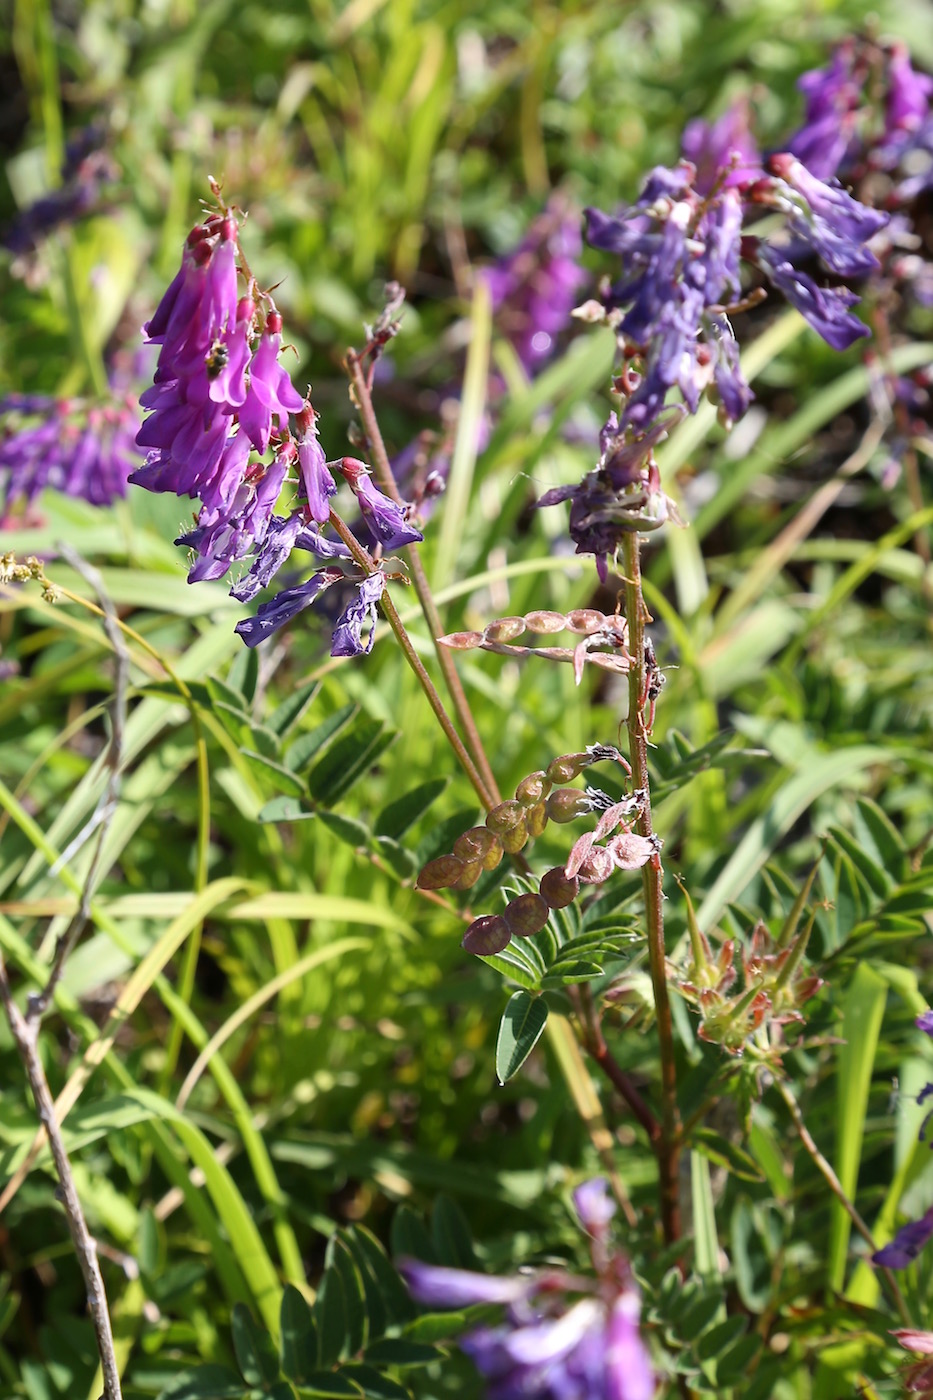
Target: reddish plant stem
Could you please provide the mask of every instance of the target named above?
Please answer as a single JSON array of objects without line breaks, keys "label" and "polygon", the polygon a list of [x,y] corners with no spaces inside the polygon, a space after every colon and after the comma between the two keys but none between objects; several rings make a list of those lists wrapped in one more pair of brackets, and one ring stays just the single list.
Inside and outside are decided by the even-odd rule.
[{"label": "reddish plant stem", "polygon": [[620,1066],[610,1051],[604,1038],[589,986],[585,984],[579,988],[579,996],[574,998],[584,1046],[613,1086],[628,1105],[637,1120],[645,1130],[652,1144],[656,1146],[661,1136],[661,1124],[629,1076]]},{"label": "reddish plant stem", "polygon": [[[409,545],[403,552],[411,574],[412,582],[433,641],[438,661],[469,751],[479,771],[488,794],[487,809],[501,801],[501,796],[452,656],[437,640],[445,631],[417,548]],[[388,457],[372,401],[371,391],[363,365],[363,357],[351,348],[346,355],[345,364],[366,437],[374,473],[382,490],[398,504],[403,504]]]},{"label": "reddish plant stem", "polygon": [[[652,858],[642,869],[649,962],[658,1031],[662,1098],[661,1131],[655,1145],[660,1181],[661,1210],[665,1239],[669,1244],[680,1238],[679,1169],[681,1130],[676,1088],[676,1070],[671,1009],[667,982],[663,911],[663,873],[659,858]],[[648,615],[642,594],[639,541],[636,532],[625,534],[622,548],[629,651],[633,659],[628,675],[629,689],[628,732],[633,788],[643,790],[646,796],[637,822],[637,833],[650,838],[653,834],[644,710],[646,697],[645,625]]]}]

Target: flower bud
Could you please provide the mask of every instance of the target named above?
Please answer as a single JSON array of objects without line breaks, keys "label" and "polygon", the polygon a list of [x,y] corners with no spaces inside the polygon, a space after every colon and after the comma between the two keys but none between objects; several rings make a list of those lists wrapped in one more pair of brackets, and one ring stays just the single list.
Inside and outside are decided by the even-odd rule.
[{"label": "flower bud", "polygon": [[508,642],[520,635],[526,630],[524,618],[517,616],[509,616],[494,621],[485,628],[484,635],[485,640],[495,642]]},{"label": "flower bud", "polygon": [[586,753],[575,753],[561,756],[555,759],[547,767],[547,777],[555,784],[565,784],[571,781],[581,773],[584,767],[588,766],[590,759]]},{"label": "flower bud", "polygon": [[583,634],[594,632],[606,624],[606,616],[599,611],[594,609],[581,608],[572,610],[566,617],[566,625],[569,630]]},{"label": "flower bud", "polygon": [[488,956],[501,952],[507,945],[511,937],[511,933],[505,919],[497,915],[487,915],[477,919],[467,928],[460,945],[469,953],[479,956]]},{"label": "flower bud", "polygon": [[483,865],[480,859],[469,861],[463,861],[462,866],[462,871],[458,879],[452,888],[458,890],[465,890],[471,888],[477,881],[483,869]]},{"label": "flower bud", "polygon": [[546,802],[546,810],[548,818],[560,824],[568,823],[592,810],[592,803],[585,792],[575,789],[562,789],[551,793]]},{"label": "flower bud", "polygon": [[452,853],[430,860],[421,870],[416,883],[418,888],[433,890],[455,886],[463,871],[464,862]]},{"label": "flower bud", "polygon": [[504,913],[504,918],[512,935],[519,937],[528,937],[540,931],[546,924],[549,912],[547,904],[540,894],[528,893],[519,896],[508,904]]},{"label": "flower bud", "polygon": [[515,854],[524,847],[528,839],[528,833],[525,821],[523,819],[517,826],[501,835],[501,840],[504,853]]},{"label": "flower bud", "polygon": [[462,834],[454,843],[454,854],[466,862],[479,861],[485,869],[494,869],[501,859],[502,853],[502,843],[494,833],[484,826],[472,828]]},{"label": "flower bud", "polygon": [[526,829],[530,838],[540,837],[546,826],[548,820],[546,803],[541,801],[528,811],[525,820]]},{"label": "flower bud", "polygon": [[485,819],[486,826],[492,831],[500,835],[513,829],[523,820],[525,809],[520,802],[513,800],[507,800],[490,809]]},{"label": "flower bud", "polygon": [[563,614],[548,610],[538,610],[527,614],[524,619],[526,630],[536,634],[550,634],[565,630],[566,624]]},{"label": "flower bud", "polygon": [[552,784],[546,773],[540,770],[530,774],[519,783],[515,791],[516,798],[523,806],[531,807],[536,805],[549,794]]},{"label": "flower bud", "polygon": [[551,909],[563,909],[572,903],[579,893],[579,882],[578,878],[568,879],[563,868],[556,867],[549,870],[541,877],[540,886],[540,894]]}]

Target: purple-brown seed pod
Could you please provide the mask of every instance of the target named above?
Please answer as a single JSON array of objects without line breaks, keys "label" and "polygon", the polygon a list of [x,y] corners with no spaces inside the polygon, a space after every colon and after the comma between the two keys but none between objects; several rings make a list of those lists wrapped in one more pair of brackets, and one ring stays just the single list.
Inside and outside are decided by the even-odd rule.
[{"label": "purple-brown seed pod", "polygon": [[517,826],[501,835],[502,849],[509,854],[515,854],[523,848],[529,839],[526,824],[523,819]]},{"label": "purple-brown seed pod", "polygon": [[526,810],[520,802],[513,800],[507,800],[492,808],[487,814],[485,821],[487,827],[492,831],[501,835],[515,828],[522,820]]},{"label": "purple-brown seed pod", "polygon": [[598,630],[605,625],[607,620],[604,614],[594,609],[581,608],[572,610],[566,617],[566,625],[569,630],[583,634],[591,633]]},{"label": "purple-brown seed pod", "polygon": [[528,937],[540,931],[546,924],[549,912],[547,903],[540,894],[528,893],[519,896],[508,904],[504,912],[504,919],[512,935],[519,937]]},{"label": "purple-brown seed pod", "polygon": [[483,636],[484,640],[507,643],[520,635],[527,629],[524,618],[517,616],[508,616],[494,621],[486,627]]},{"label": "purple-brown seed pod", "polygon": [[470,649],[479,646],[483,640],[483,634],[475,631],[462,631],[443,636],[438,639],[440,643],[452,649]]},{"label": "purple-brown seed pod", "polygon": [[421,869],[416,882],[418,888],[432,890],[455,887],[463,871],[463,861],[453,854],[446,854],[430,861]]},{"label": "purple-brown seed pod", "polygon": [[546,771],[547,777],[555,784],[565,784],[577,777],[590,762],[589,754],[581,753],[562,755],[551,761]]},{"label": "purple-brown seed pod", "polygon": [[552,784],[546,773],[540,770],[530,774],[519,783],[515,791],[515,797],[523,806],[531,807],[536,805],[549,794]]},{"label": "purple-brown seed pod", "polygon": [[536,634],[550,634],[565,630],[566,622],[562,614],[547,610],[539,610],[526,614],[524,621],[527,630]]},{"label": "purple-brown seed pod", "polygon": [[585,792],[575,789],[561,789],[551,793],[546,802],[547,817],[560,824],[571,822],[580,816],[592,811],[592,802]]},{"label": "purple-brown seed pod", "polygon": [[467,928],[460,945],[469,953],[479,956],[489,956],[503,951],[509,942],[511,935],[508,925],[503,917],[496,915],[487,915],[477,919]]},{"label": "purple-brown seed pod", "polygon": [[485,869],[493,869],[500,861],[502,854],[502,845],[498,837],[486,826],[470,828],[454,841],[454,854],[465,862],[480,861]]},{"label": "purple-brown seed pod", "polygon": [[557,866],[545,872],[540,881],[540,894],[551,909],[561,909],[570,905],[579,894],[579,882],[578,878],[568,879],[563,868]]},{"label": "purple-brown seed pod", "polygon": [[480,859],[463,862],[462,873],[452,888],[456,890],[465,890],[471,888],[478,880],[484,866]]},{"label": "purple-brown seed pod", "polygon": [[528,811],[525,820],[526,827],[530,838],[535,838],[541,835],[547,825],[548,819],[546,803],[542,801]]}]

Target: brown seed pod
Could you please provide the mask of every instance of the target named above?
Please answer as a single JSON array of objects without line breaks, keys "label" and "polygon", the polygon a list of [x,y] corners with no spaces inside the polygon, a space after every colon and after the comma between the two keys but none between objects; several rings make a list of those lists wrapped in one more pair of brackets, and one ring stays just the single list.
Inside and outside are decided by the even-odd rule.
[{"label": "brown seed pod", "polygon": [[554,611],[544,610],[539,610],[526,614],[524,621],[527,630],[536,634],[550,634],[565,630],[567,624],[563,615]]},{"label": "brown seed pod", "polygon": [[484,867],[481,860],[464,861],[462,873],[452,888],[458,890],[465,890],[471,888],[477,881]]},{"label": "brown seed pod", "polygon": [[419,888],[430,890],[455,887],[463,871],[463,861],[453,854],[448,854],[436,858],[428,862],[419,873],[416,883]]},{"label": "brown seed pod", "polygon": [[551,793],[546,802],[547,817],[560,824],[568,823],[592,810],[592,804],[585,792],[577,789],[561,789]]},{"label": "brown seed pod", "polygon": [[594,609],[581,608],[573,610],[566,615],[566,625],[569,630],[584,634],[596,631],[605,625],[607,620],[604,614]]},{"label": "brown seed pod", "polygon": [[524,618],[517,616],[508,616],[495,620],[484,629],[483,639],[487,641],[507,643],[519,636],[527,629]]},{"label": "brown seed pod", "polygon": [[540,894],[551,909],[561,909],[570,905],[579,894],[579,882],[577,878],[568,879],[563,868],[556,867],[549,870],[541,877],[540,886]]},{"label": "brown seed pod", "polygon": [[568,783],[580,774],[590,761],[589,756],[584,753],[576,753],[561,756],[551,761],[546,771],[546,776],[555,784],[559,785]]},{"label": "brown seed pod", "polygon": [[501,952],[507,945],[511,937],[511,933],[505,919],[497,915],[487,915],[477,919],[468,927],[461,941],[461,945],[467,952],[480,956],[488,956]]},{"label": "brown seed pod", "polygon": [[508,904],[504,913],[504,918],[512,934],[517,937],[528,937],[540,931],[546,924],[549,912],[547,903],[540,894],[528,893],[519,896]]},{"label": "brown seed pod", "polygon": [[549,794],[552,786],[552,782],[545,772],[539,770],[530,774],[519,783],[515,791],[515,797],[523,806],[533,807]]},{"label": "brown seed pod", "polygon": [[546,803],[542,801],[528,811],[525,822],[529,837],[535,838],[541,835],[547,824],[548,819]]},{"label": "brown seed pod", "polygon": [[440,643],[452,649],[472,649],[482,644],[484,634],[474,631],[463,631],[445,635],[437,639]]},{"label": "brown seed pod", "polygon": [[523,820],[525,809],[520,802],[513,800],[507,800],[492,808],[487,814],[485,821],[487,827],[492,831],[501,835],[513,829]]},{"label": "brown seed pod", "polygon": [[501,835],[502,849],[509,854],[515,854],[523,848],[527,842],[528,836],[526,824],[524,820],[515,827]]},{"label": "brown seed pod", "polygon": [[454,854],[465,862],[480,861],[484,869],[494,869],[501,859],[502,853],[502,845],[495,833],[484,826],[472,828],[462,834],[454,843]]}]

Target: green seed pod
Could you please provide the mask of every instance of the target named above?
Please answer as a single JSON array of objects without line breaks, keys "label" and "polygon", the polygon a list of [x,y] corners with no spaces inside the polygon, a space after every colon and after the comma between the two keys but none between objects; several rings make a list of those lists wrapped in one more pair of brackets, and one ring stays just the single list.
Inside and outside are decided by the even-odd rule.
[{"label": "green seed pod", "polygon": [[552,786],[552,782],[546,773],[540,770],[530,774],[519,783],[515,791],[515,798],[526,807],[533,807],[549,794]]},{"label": "green seed pod", "polygon": [[430,890],[455,887],[463,871],[464,862],[453,854],[447,854],[428,862],[419,873],[416,884],[419,888]]},{"label": "green seed pod", "polygon": [[534,838],[540,836],[546,827],[548,819],[545,801],[541,801],[528,811],[525,822],[529,837]]},{"label": "green seed pod", "polygon": [[504,919],[513,935],[517,937],[528,937],[540,931],[546,924],[549,912],[547,904],[540,894],[528,893],[519,896],[509,904],[504,912]]},{"label": "green seed pod", "polygon": [[504,850],[501,838],[490,832],[493,838],[485,854],[482,858],[482,862],[484,869],[489,870],[495,869],[501,861],[503,856]]},{"label": "green seed pod", "polygon": [[566,623],[569,630],[584,634],[592,633],[606,624],[606,618],[604,614],[594,609],[581,608],[573,610],[567,614]]},{"label": "green seed pod", "polygon": [[487,915],[479,918],[472,923],[466,931],[460,945],[469,953],[479,956],[488,956],[501,952],[507,945],[511,937],[511,933],[505,919],[497,915]]},{"label": "green seed pod", "polygon": [[492,831],[501,835],[516,827],[523,819],[525,810],[520,802],[513,800],[507,800],[492,808],[485,818],[486,826]]},{"label": "green seed pod", "polygon": [[548,766],[546,775],[554,784],[559,785],[568,783],[578,776],[589,763],[589,756],[584,753],[576,753],[561,756],[553,760]]},{"label": "green seed pod", "polygon": [[463,863],[461,875],[452,887],[457,890],[465,890],[471,888],[477,881],[483,869],[483,863],[477,859]]},{"label": "green seed pod", "polygon": [[527,631],[537,634],[552,634],[563,630],[567,627],[563,614],[548,610],[537,610],[526,615],[524,620]]},{"label": "green seed pod", "polygon": [[560,824],[568,823],[592,810],[592,804],[585,792],[574,789],[562,789],[551,793],[547,800],[546,805],[547,816],[552,820]]},{"label": "green seed pod", "polygon": [[516,616],[508,616],[494,621],[487,626],[484,632],[484,640],[495,642],[508,642],[519,636],[526,630],[524,618]]},{"label": "green seed pod", "polygon": [[540,886],[540,894],[551,909],[560,909],[569,906],[579,894],[579,881],[576,877],[568,879],[562,867],[556,867],[549,870],[541,877]]},{"label": "green seed pod", "polygon": [[491,852],[496,851],[496,858],[491,869],[501,856],[501,843],[493,832],[484,826],[469,829],[456,839],[453,846],[454,854],[466,862],[478,860],[484,863]]},{"label": "green seed pod", "polygon": [[528,834],[525,821],[523,819],[517,826],[501,835],[502,849],[509,854],[515,854],[523,848],[528,839]]}]

